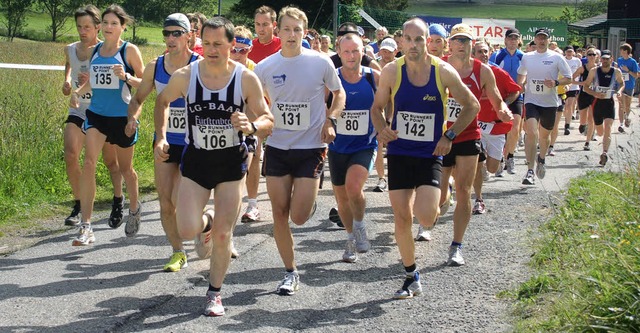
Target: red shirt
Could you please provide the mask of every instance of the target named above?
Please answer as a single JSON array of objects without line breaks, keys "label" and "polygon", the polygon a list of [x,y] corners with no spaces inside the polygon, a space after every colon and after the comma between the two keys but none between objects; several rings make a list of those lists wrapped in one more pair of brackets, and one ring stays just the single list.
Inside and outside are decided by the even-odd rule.
[{"label": "red shirt", "polygon": [[[480,100],[481,109],[478,115],[478,121],[483,124],[479,124],[482,130],[489,130],[489,134],[496,135],[508,133],[511,130],[512,122],[501,122],[498,117],[491,103],[487,97],[484,91]],[[520,91],[520,87],[511,77],[509,73],[497,66],[489,65],[494,74],[496,80],[496,84],[500,94],[503,99],[510,94]],[[488,126],[483,123],[488,123]]]},{"label": "red shirt", "polygon": [[281,41],[279,37],[274,36],[271,42],[267,44],[263,44],[259,42],[258,38],[255,38],[252,42],[253,47],[249,54],[248,53],[248,58],[256,63],[256,64],[267,57],[275,53],[281,49]]},{"label": "red shirt", "polygon": [[[462,82],[468,87],[476,98],[476,99],[480,100],[482,92],[481,87],[480,72],[481,70],[482,62],[477,59],[473,59],[473,69],[470,75],[462,79]],[[452,143],[457,143],[474,140],[479,140],[481,137],[481,133],[477,121],[477,115],[468,126],[460,133],[456,137]],[[451,127],[456,120],[461,110],[461,106],[450,95],[447,104],[447,129]],[[448,61],[448,57],[443,57],[444,60]]]}]

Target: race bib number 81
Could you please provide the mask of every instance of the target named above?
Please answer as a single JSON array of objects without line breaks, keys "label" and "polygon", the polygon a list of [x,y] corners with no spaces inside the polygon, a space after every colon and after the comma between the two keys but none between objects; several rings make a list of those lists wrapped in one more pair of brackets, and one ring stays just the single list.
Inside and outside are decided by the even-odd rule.
[{"label": "race bib number 81", "polygon": [[532,94],[539,94],[539,95],[543,94],[547,94],[551,92],[551,89],[545,86],[544,84],[544,80],[539,80],[533,79],[529,82],[530,86],[530,90]]},{"label": "race bib number 81", "polygon": [[397,125],[396,129],[398,132],[398,137],[402,139],[424,142],[434,142],[435,114],[427,114],[404,111],[399,111],[397,115]]},{"label": "race bib number 81", "polygon": [[276,101],[272,109],[276,120],[276,127],[282,129],[298,131],[299,130],[305,130],[309,128],[310,122],[310,104],[307,102],[278,102]]},{"label": "race bib number 81", "polygon": [[369,125],[369,110],[344,110],[341,116],[337,120],[337,129],[336,127],[337,134],[346,135],[350,135],[354,136],[365,135],[368,133]]}]

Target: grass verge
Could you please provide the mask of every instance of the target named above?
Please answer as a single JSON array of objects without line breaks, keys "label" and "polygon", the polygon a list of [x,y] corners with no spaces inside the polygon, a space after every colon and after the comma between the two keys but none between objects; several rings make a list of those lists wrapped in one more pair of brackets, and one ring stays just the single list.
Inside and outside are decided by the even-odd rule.
[{"label": "grass verge", "polygon": [[517,300],[515,332],[640,332],[640,163],[635,162],[620,173],[604,172],[591,172],[571,182],[566,198],[554,218],[541,227],[541,238],[537,240],[532,263],[535,273],[531,278],[509,294]]}]

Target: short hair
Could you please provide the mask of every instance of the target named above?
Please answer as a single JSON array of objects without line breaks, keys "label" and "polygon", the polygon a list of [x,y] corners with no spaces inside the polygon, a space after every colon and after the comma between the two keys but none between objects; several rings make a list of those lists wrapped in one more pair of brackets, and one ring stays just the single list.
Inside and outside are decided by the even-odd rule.
[{"label": "short hair", "polygon": [[403,33],[402,29],[397,29],[399,30],[396,30],[393,34],[394,37],[403,37]]},{"label": "short hair", "polygon": [[241,25],[242,26],[235,26],[234,32],[235,30],[235,36],[236,36],[249,39],[249,40],[253,39],[253,35],[251,31],[251,30],[246,27]]},{"label": "short hair", "polygon": [[428,25],[420,18],[416,16],[409,19],[403,23],[403,30],[406,29],[406,26],[417,23],[417,25],[421,25],[424,26],[425,30],[425,35],[428,35],[429,33]]},{"label": "short hair", "polygon": [[475,56],[477,46],[486,46],[490,53],[491,51],[491,47],[489,43],[483,38],[479,38],[477,39],[476,39],[475,43],[472,49],[472,54],[474,54]]},{"label": "short hair", "polygon": [[89,16],[92,20],[94,24],[95,25],[99,25],[101,21],[101,17],[99,9],[95,6],[90,4],[83,7],[77,9],[74,13],[74,18],[77,24],[77,20],[81,17],[85,16]]},{"label": "short hair", "polygon": [[535,46],[535,44],[536,46],[535,41],[533,41],[533,40],[529,42],[528,45],[531,46]]},{"label": "short hair", "polygon": [[204,14],[199,12],[192,13],[198,18],[200,24],[203,24],[207,19],[207,18]]},{"label": "short hair", "polygon": [[204,22],[201,29],[201,36],[203,36],[204,28],[209,28],[213,29],[224,28],[225,30],[225,35],[228,41],[231,42],[234,40],[235,34],[235,29],[233,23],[229,20],[221,16],[217,16],[210,19]]},{"label": "short hair", "polygon": [[386,27],[382,26],[378,27],[376,30],[376,34],[379,31],[384,31],[385,35],[389,34],[388,33],[388,31]]},{"label": "short hair", "polygon": [[330,43],[331,41],[331,37],[327,35],[321,35],[320,38],[321,40],[325,40],[325,39],[329,41]]},{"label": "short hair", "polygon": [[132,17],[126,13],[124,9],[120,6],[115,4],[113,4],[108,7],[105,10],[102,14],[102,20],[109,13],[113,14],[118,17],[119,20],[121,25],[132,24],[133,24],[134,21]]},{"label": "short hair", "polygon": [[309,29],[307,35],[309,35],[315,39],[319,39],[320,36],[318,32],[314,29]]},{"label": "short hair", "polygon": [[292,6],[286,6],[281,9],[278,18],[278,28],[280,28],[283,17],[287,16],[296,20],[299,20],[303,22],[303,28],[307,30],[308,24],[308,20],[306,15],[303,11],[296,7]]},{"label": "short hair", "polygon": [[631,45],[627,43],[623,43],[620,47],[620,50],[626,51],[629,54],[633,53],[632,52],[632,47]]},{"label": "short hair", "polygon": [[276,22],[277,17],[274,9],[268,6],[264,5],[262,6],[257,8],[254,13],[254,17],[259,14],[268,14],[270,17],[272,22]]},{"label": "short hair", "polygon": [[364,43],[362,38],[356,34],[346,34],[348,35],[344,35],[338,42],[338,45],[342,45],[340,44],[345,40],[352,40],[364,47]]}]

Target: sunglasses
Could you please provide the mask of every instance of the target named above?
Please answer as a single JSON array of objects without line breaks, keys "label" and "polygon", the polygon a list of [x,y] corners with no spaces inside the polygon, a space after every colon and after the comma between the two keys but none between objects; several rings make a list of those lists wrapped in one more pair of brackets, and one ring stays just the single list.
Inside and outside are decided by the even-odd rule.
[{"label": "sunglasses", "polygon": [[596,54],[594,53],[588,53],[587,56],[596,56]]},{"label": "sunglasses", "polygon": [[463,44],[470,41],[470,39],[469,38],[461,37],[455,37],[450,39],[450,40],[453,41]]},{"label": "sunglasses", "polygon": [[166,30],[162,30],[162,35],[165,37],[172,36],[176,38],[177,38],[188,32],[183,30],[170,31]]},{"label": "sunglasses", "polygon": [[231,53],[234,54],[238,53],[243,55],[248,53],[250,48],[249,47],[241,48],[237,48],[233,47],[231,50]]}]

